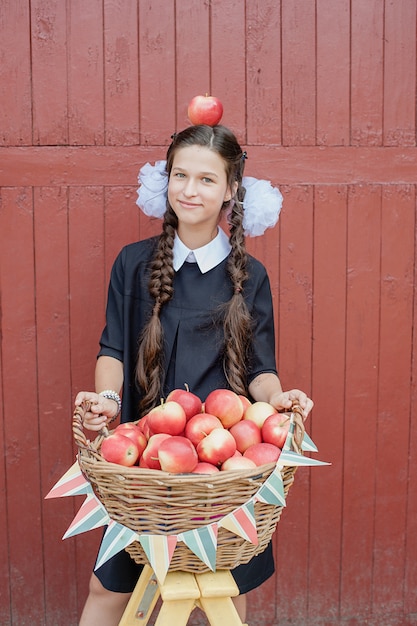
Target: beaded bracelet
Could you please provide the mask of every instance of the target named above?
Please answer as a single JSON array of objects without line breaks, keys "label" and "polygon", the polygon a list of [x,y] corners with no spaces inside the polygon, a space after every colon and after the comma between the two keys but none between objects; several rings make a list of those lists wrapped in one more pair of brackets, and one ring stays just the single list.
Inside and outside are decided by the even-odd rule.
[{"label": "beaded bracelet", "polygon": [[108,399],[114,400],[117,403],[118,407],[117,413],[109,420],[109,424],[113,422],[119,415],[121,411],[121,399],[118,393],[113,390],[108,389],[110,390],[105,390],[99,393],[98,395],[102,396]]}]

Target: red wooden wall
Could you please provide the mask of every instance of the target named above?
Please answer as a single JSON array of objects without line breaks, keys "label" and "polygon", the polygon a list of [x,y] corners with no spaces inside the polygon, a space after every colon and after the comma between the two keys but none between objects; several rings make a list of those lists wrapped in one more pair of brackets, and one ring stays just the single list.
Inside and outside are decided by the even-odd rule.
[{"label": "red wooden wall", "polygon": [[250,625],[417,625],[417,572],[416,281],[416,0],[227,0],[1,0],[0,5],[0,319],[1,327],[0,448],[3,452],[0,477],[0,623],[4,626],[75,626],[84,598],[100,531],[60,541],[83,499],[44,500],[45,494],[75,459],[69,420],[76,390],[91,387],[98,336],[102,328],[107,278],[114,255],[123,244],[159,231],[159,226],[140,216],[135,205],[137,171],[145,161],[163,157],[171,133],[186,126],[186,105],[196,93],[210,92],[221,98],[225,108],[224,123],[232,127],[248,151],[247,174],[269,178],[282,189],[285,199],[280,225],[263,238],[249,241],[250,250],[268,265],[275,299],[280,373],[286,387],[298,386],[312,393],[316,405],[308,427],[319,448],[319,458],[333,462],[331,467],[300,470],[274,540],[278,574],[250,597]]}]

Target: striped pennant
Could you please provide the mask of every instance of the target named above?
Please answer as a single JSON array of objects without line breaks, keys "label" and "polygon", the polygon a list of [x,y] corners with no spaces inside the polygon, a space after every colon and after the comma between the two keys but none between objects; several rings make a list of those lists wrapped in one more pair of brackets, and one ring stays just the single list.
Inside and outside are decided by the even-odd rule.
[{"label": "striped pennant", "polygon": [[304,456],[292,451],[283,450],[279,458],[279,464],[287,466],[312,466],[329,465],[332,463],[324,462],[308,457]]},{"label": "striped pennant", "polygon": [[258,545],[258,539],[254,509],[254,502],[252,498],[245,504],[231,513],[225,516],[219,523],[220,526],[239,536],[255,545]]},{"label": "striped pennant", "polygon": [[77,459],[68,471],[66,472],[45,497],[45,499],[86,494],[92,494],[93,492],[91,485],[86,479],[82,473]]},{"label": "striped pennant", "polygon": [[314,452],[318,452],[318,449],[307,433],[305,431],[303,441],[301,447],[303,451]]},{"label": "striped pennant", "polygon": [[184,532],[178,535],[178,540],[183,541],[191,551],[213,571],[215,571],[217,544],[218,524],[214,523],[200,528]]},{"label": "striped pennant", "polygon": [[147,535],[144,534],[139,536],[139,540],[143,548],[151,566],[154,571],[159,583],[163,584],[170,565],[171,560],[177,543],[177,536],[173,535],[169,536],[165,535]]},{"label": "striped pennant", "polygon": [[96,563],[95,570],[102,566],[107,561],[116,554],[122,551],[131,543],[139,538],[136,532],[112,520],[111,519],[103,537]]},{"label": "striped pennant", "polygon": [[[279,463],[272,473],[254,496],[259,501],[269,504],[274,505],[286,506],[284,488]],[[279,462],[280,462],[284,453],[283,451],[279,458]]]},{"label": "striped pennant", "polygon": [[103,526],[109,523],[110,519],[108,513],[104,507],[94,494],[88,494],[76,516],[63,537],[63,539]]}]

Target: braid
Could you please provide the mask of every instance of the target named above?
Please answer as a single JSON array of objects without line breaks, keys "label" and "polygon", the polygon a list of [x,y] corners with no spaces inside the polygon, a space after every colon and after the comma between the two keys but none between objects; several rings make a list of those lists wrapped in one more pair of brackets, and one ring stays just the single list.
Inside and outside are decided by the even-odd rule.
[{"label": "braid", "polygon": [[163,229],[158,241],[157,249],[152,263],[148,288],[150,293],[154,300],[154,304],[151,316],[144,328],[140,340],[136,371],[137,380],[144,393],[140,404],[141,414],[146,413],[153,407],[160,396],[161,392],[163,364],[163,330],[160,318],[160,313],[163,305],[171,299],[173,294],[173,279],[174,275],[173,262],[173,245],[177,223],[177,217],[169,207],[164,216]]},{"label": "braid", "polygon": [[241,394],[247,394],[246,369],[247,358],[252,337],[251,322],[251,317],[242,293],[244,284],[248,277],[247,268],[247,256],[243,225],[243,207],[244,189],[240,184],[233,204],[232,212],[229,217],[231,251],[228,261],[227,269],[233,286],[233,295],[226,308],[224,323],[225,344],[224,363],[225,373],[230,385],[235,392]]}]

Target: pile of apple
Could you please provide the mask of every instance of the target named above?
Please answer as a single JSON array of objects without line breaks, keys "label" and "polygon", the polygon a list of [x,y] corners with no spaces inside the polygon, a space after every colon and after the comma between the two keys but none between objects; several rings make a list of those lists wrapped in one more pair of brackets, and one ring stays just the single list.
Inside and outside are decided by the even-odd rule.
[{"label": "pile of apple", "polygon": [[224,470],[247,470],[269,463],[277,462],[288,433],[290,420],[287,414],[278,413],[274,407],[266,402],[251,402],[245,397],[226,389],[218,389],[211,392],[203,403],[198,397],[187,389],[175,389],[167,396],[166,401],[155,407],[138,422],[121,423],[102,441],[101,454],[106,461],[126,466],[137,465],[142,468],[160,470],[171,473],[200,473],[209,474]]}]

